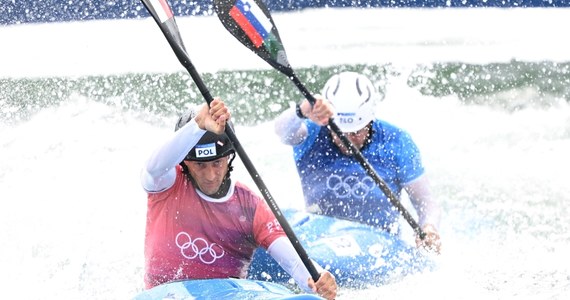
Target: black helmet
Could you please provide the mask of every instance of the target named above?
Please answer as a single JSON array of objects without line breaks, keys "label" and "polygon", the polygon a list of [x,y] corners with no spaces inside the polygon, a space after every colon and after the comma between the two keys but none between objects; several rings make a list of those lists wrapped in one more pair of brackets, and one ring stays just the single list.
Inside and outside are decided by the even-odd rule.
[{"label": "black helmet", "polygon": [[[212,161],[236,152],[228,136],[224,133],[220,135],[207,131],[198,142],[190,151],[185,158],[185,160],[200,161]],[[178,119],[175,128],[176,131],[187,123],[198,114],[195,108],[191,108]],[[229,127],[233,130],[233,123],[228,122]]]}]

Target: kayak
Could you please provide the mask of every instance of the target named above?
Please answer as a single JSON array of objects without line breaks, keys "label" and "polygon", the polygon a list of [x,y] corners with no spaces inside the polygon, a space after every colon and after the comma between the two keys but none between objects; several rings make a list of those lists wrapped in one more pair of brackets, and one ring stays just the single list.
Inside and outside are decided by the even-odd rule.
[{"label": "kayak", "polygon": [[[334,218],[291,209],[287,209],[282,211],[294,232],[310,258],[335,276],[339,286],[361,288],[368,285],[380,285],[395,281],[407,275],[434,268],[434,263],[431,259],[416,248],[403,240],[398,236],[368,225],[352,221]],[[288,282],[291,278],[274,260],[263,248],[258,248],[255,253],[249,272],[248,279],[278,282]]]},{"label": "kayak", "polygon": [[227,278],[229,279],[213,279],[185,280],[166,283],[144,291],[136,296],[133,300],[161,300],[165,299],[174,300],[190,299],[195,300],[218,299],[262,299],[302,300],[306,300],[325,299],[312,294],[297,294],[284,286],[279,284],[270,282],[253,280]]},{"label": "kayak", "polygon": [[[281,211],[285,217],[310,258],[331,272],[335,277],[339,286],[344,287],[362,288],[371,285],[386,284],[410,274],[430,269],[435,266],[431,259],[397,236],[365,224],[289,209]],[[184,280],[167,283],[142,292],[133,300],[199,299],[324,299],[316,295],[296,293],[285,286],[291,286],[292,279],[263,248],[258,248],[254,255],[247,279],[214,279]]]}]

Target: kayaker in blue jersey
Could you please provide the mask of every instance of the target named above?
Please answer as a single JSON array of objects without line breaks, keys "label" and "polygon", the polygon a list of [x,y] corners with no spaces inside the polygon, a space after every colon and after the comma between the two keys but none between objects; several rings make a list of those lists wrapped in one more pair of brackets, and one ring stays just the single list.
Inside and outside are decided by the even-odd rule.
[{"label": "kayaker in blue jersey", "polygon": [[307,211],[339,218],[348,219],[375,226],[396,234],[399,232],[399,213],[363,167],[352,155],[351,151],[343,145],[339,137],[325,126],[331,117],[343,132],[374,168],[379,176],[385,181],[396,197],[400,198],[403,189],[405,190],[419,217],[419,223],[426,235],[425,239],[416,238],[417,245],[440,253],[441,243],[438,228],[440,217],[440,207],[432,197],[418,148],[407,132],[385,121],[375,118],[375,102],[379,101],[379,95],[370,80],[363,75],[353,72],[344,72],[333,76],[328,80],[313,107],[306,99],[296,106],[284,111],[275,121],[275,130],[285,144],[293,146],[295,163],[300,177]]}]

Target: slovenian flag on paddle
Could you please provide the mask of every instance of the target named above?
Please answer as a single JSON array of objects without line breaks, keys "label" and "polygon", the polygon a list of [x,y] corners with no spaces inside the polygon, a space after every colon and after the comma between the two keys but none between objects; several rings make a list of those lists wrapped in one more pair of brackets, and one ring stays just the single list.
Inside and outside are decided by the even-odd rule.
[{"label": "slovenian flag on paddle", "polygon": [[276,40],[272,33],[273,26],[270,20],[263,12],[260,7],[256,4],[254,0],[237,0],[229,12],[230,15],[240,27],[248,37],[256,48],[258,48],[269,41]]},{"label": "slovenian flag on paddle", "polygon": [[166,0],[148,0],[148,2],[150,2],[152,8],[158,17],[160,23],[164,23],[165,22],[173,17],[173,14],[171,9]]},{"label": "slovenian flag on paddle", "polygon": [[214,4],[214,9],[225,28],[244,45],[271,65],[282,71],[292,71],[287,60],[286,54],[280,39],[278,31],[272,19],[269,11],[261,0],[213,0]]}]

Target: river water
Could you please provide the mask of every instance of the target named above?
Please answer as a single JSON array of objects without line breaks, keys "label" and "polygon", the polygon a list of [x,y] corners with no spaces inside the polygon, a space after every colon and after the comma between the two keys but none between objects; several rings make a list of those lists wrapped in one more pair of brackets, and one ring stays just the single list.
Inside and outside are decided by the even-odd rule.
[{"label": "river water", "polygon": [[[436,270],[408,277],[392,284],[357,290],[341,290],[338,299],[406,299],[425,297],[429,299],[568,299],[570,295],[570,233],[568,173],[570,166],[570,127],[569,82],[570,42],[562,32],[570,26],[570,9],[313,9],[273,15],[290,61],[309,85],[316,81],[315,87],[335,68],[353,68],[369,74],[385,94],[376,115],[408,130],[419,145],[435,195],[444,208],[441,228],[443,247]],[[0,185],[3,207],[0,211],[0,266],[5,299],[129,299],[143,289],[143,242],[147,199],[138,181],[139,170],[148,153],[173,129],[176,116],[189,103],[203,101],[183,84],[193,85],[152,19],[17,25],[0,27],[0,109]],[[300,97],[292,84],[283,84],[276,94],[271,84],[246,87],[248,80],[276,80],[282,76],[232,38],[215,17],[182,17],[177,20],[191,59],[216,92],[235,104],[236,134],[280,207],[302,207],[301,193],[290,149],[280,144],[273,132],[272,117]],[[236,162],[236,177],[256,188],[241,164]],[[227,81],[240,82],[239,91],[231,90]],[[169,85],[169,78],[182,83],[182,87]]]}]

